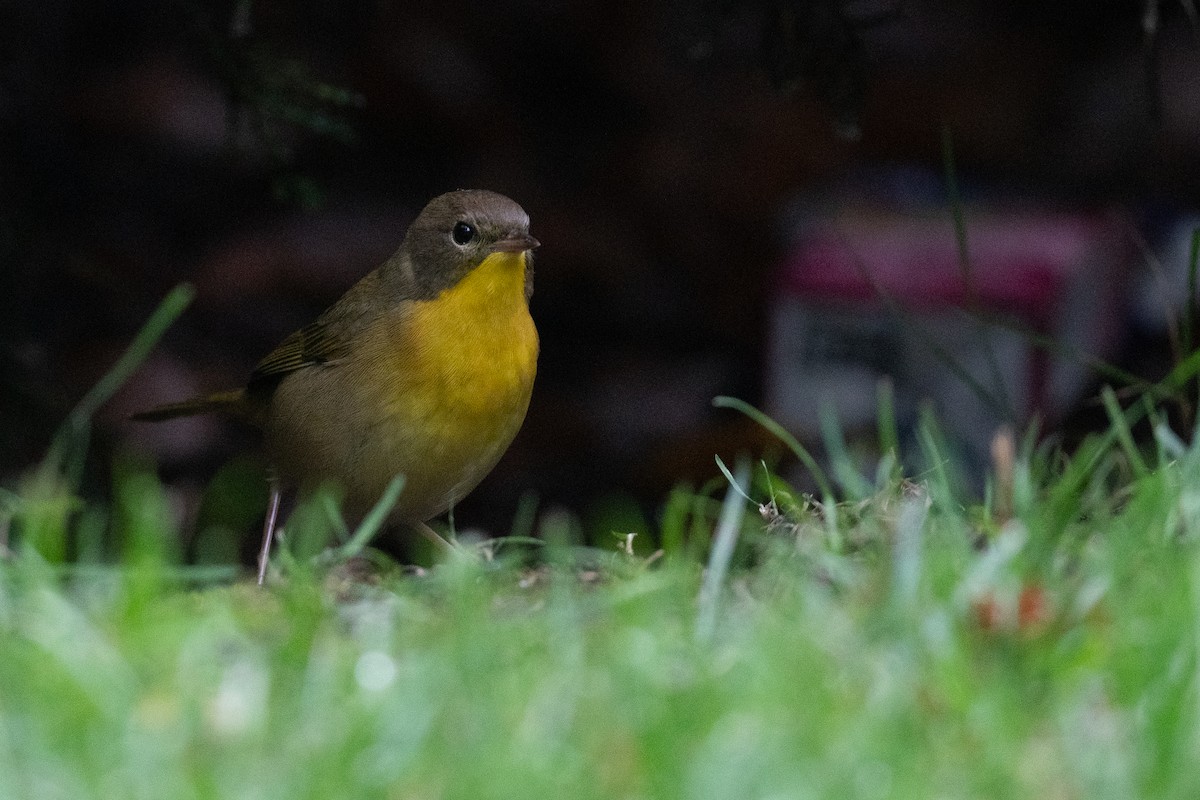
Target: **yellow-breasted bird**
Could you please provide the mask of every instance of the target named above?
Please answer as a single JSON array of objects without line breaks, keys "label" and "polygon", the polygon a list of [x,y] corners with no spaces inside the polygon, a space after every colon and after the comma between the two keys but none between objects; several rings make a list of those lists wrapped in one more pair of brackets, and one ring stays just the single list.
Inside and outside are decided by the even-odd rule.
[{"label": "yellow-breasted bird", "polygon": [[307,490],[331,480],[344,490],[344,509],[353,516],[366,513],[397,474],[406,479],[391,518],[433,535],[423,522],[445,511],[469,492],[493,469],[524,421],[535,376],[539,339],[527,305],[532,292],[532,250],[540,245],[529,233],[529,216],[512,199],[486,190],[460,190],[434,197],[411,224],[397,253],[361,280],[311,324],[292,334],[258,364],[244,388],[165,405],[134,415],[133,419],[153,421],[216,411],[237,415],[262,429],[265,450],[274,475],[258,566],[258,582],[264,580],[282,485]]}]

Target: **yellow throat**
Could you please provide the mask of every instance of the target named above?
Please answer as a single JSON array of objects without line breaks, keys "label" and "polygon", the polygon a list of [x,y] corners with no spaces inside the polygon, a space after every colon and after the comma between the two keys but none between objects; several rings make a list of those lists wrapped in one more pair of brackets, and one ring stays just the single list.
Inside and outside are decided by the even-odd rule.
[{"label": "yellow throat", "polygon": [[462,280],[432,300],[415,304],[405,326],[415,347],[417,364],[406,363],[404,369],[415,369],[439,388],[425,396],[448,411],[515,413],[514,400],[520,399],[519,415],[523,418],[535,372],[539,345],[537,332],[528,311],[525,289],[526,253],[494,252]]}]

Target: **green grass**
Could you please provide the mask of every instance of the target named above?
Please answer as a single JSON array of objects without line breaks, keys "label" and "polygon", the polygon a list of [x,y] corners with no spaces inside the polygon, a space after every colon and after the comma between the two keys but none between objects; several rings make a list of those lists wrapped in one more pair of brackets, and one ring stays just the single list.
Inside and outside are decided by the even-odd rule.
[{"label": "green grass", "polygon": [[[716,493],[672,492],[650,532],[664,549],[647,558],[637,546],[591,549],[572,543],[573,521],[525,508],[518,530],[543,536],[463,550],[427,571],[404,571],[363,545],[370,528],[347,531],[320,497],[293,515],[265,590],[234,565],[183,565],[167,499],[150,466],[126,459],[115,464],[111,503],[83,502],[76,491],[87,413],[74,414],[45,461],[0,498],[0,799],[409,798],[1196,798],[1200,790],[1200,448],[1173,435],[1149,399],[1125,410],[1105,392],[1110,428],[1067,455],[1030,437],[996,460],[983,503],[971,499],[932,419],[920,431],[922,468],[904,476],[887,391],[880,398],[882,463],[867,473],[854,463],[832,415],[822,422],[833,461],[826,476],[796,441],[786,442],[816,469],[821,497],[805,497],[759,467],[714,465]],[[1156,435],[1149,447],[1136,441],[1131,426],[1147,417]],[[718,403],[772,424],[745,403],[725,398]]]},{"label": "green grass", "polygon": [[[587,551],[551,540],[536,563],[462,555],[417,576],[386,569],[370,581],[354,581],[352,570],[288,551],[277,562],[283,572],[267,590],[179,565],[161,490],[150,472],[126,466],[119,473],[112,507],[80,508],[64,487],[31,481],[5,499],[14,552],[0,566],[0,798],[268,798],[585,797],[791,798],[1195,797],[1200,794],[1197,635],[1200,599],[1200,454],[1160,427],[1158,446],[1132,467],[1118,420],[1111,435],[1097,437],[1069,459],[1048,449],[1019,453],[1012,475],[1011,519],[956,498],[934,465],[915,483],[884,472],[870,494],[829,508],[794,495],[774,478],[775,504],[759,513],[733,491],[721,519],[728,528],[732,503],[748,506],[723,563],[720,587],[708,586],[690,534],[715,527],[715,500],[667,504],[683,544],[652,561],[620,552]],[[88,526],[106,529],[125,545],[117,563],[51,563],[33,546]],[[1020,614],[1020,597],[1034,590],[1043,600],[1040,613]]]}]

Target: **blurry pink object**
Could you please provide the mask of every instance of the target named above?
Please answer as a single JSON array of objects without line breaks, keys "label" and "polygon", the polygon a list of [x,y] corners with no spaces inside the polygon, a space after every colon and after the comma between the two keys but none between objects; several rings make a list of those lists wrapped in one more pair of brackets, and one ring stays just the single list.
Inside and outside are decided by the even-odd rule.
[{"label": "blurry pink object", "polygon": [[[950,210],[932,216],[858,212],[804,223],[781,266],[772,315],[767,395],[768,408],[796,434],[817,436],[822,403],[834,406],[845,429],[874,425],[878,380],[887,374],[894,381],[899,415],[915,416],[917,403],[932,399],[946,428],[964,439],[972,451],[984,452],[995,426],[1007,422],[1023,423],[1033,411],[1054,420],[1076,401],[1089,380],[1084,356],[1111,357],[1123,320],[1122,296],[1129,246],[1118,221],[1108,213],[965,210],[967,270],[964,265]],[[1022,331],[1048,336],[1077,355],[1073,358],[1054,358]],[[976,386],[968,386],[958,371],[969,374]]]},{"label": "blurry pink object", "polygon": [[[897,216],[852,217],[812,231],[789,253],[782,270],[784,292],[836,300],[877,301],[881,290],[907,307],[968,306],[970,299],[960,249],[948,211],[944,219],[908,218]],[[1113,238],[1112,226],[1101,217],[1082,215],[1044,215],[1008,213],[969,218],[967,225],[968,264],[977,295],[986,310],[1010,312],[1031,321],[1048,319],[1069,283],[1090,267],[1104,242]]]}]

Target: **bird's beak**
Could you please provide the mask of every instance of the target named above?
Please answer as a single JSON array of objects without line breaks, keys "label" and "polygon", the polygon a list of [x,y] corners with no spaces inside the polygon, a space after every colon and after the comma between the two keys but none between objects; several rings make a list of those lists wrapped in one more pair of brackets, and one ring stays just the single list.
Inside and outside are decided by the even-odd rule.
[{"label": "bird's beak", "polygon": [[535,238],[527,234],[501,240],[493,244],[491,249],[496,252],[505,252],[516,253],[530,251],[540,246],[540,242]]}]

